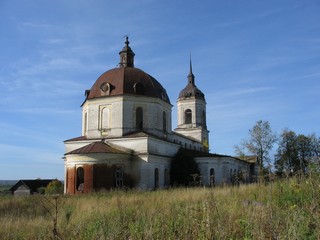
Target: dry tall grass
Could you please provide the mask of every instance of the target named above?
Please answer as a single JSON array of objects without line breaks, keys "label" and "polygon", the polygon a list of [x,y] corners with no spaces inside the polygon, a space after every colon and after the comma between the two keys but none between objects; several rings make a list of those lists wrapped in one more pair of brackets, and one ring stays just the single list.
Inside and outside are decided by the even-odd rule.
[{"label": "dry tall grass", "polygon": [[[320,239],[320,181],[318,176],[301,180],[295,179],[262,185],[256,184],[236,187],[176,189],[162,190],[152,192],[134,191],[120,191],[102,192],[79,196],[59,196],[59,206],[57,230],[61,239]],[[6,196],[0,196],[0,239],[44,239],[53,238],[52,230],[53,226],[52,218],[43,205],[54,211],[52,204],[45,200],[43,196],[18,197]]]}]

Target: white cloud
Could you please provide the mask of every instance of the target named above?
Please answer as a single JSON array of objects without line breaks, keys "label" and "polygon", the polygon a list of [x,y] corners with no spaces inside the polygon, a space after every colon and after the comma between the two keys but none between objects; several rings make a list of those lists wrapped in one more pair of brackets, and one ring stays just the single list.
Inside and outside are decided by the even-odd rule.
[{"label": "white cloud", "polygon": [[0,144],[0,146],[2,153],[0,157],[0,161],[5,161],[8,163],[7,159],[15,159],[15,162],[13,164],[21,163],[26,164],[46,163],[51,164],[61,165],[62,163],[61,156],[62,158],[62,156],[51,150],[31,147],[27,147],[15,145],[4,144]]},{"label": "white cloud", "polygon": [[211,102],[217,102],[215,101],[224,102],[230,97],[244,97],[249,95],[267,91],[271,91],[274,90],[274,87],[245,87],[247,88],[242,87],[244,88],[239,88],[224,90],[213,93],[206,94],[206,98]]}]

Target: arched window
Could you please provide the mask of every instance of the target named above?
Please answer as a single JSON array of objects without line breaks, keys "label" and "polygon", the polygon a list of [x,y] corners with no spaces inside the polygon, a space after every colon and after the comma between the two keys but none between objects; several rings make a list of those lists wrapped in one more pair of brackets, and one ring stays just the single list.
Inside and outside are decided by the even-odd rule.
[{"label": "arched window", "polygon": [[84,187],[84,169],[82,167],[78,167],[77,170],[77,174],[76,185],[77,191],[82,191],[83,193]]},{"label": "arched window", "polygon": [[210,171],[210,186],[215,186],[215,172],[214,168],[211,168]]},{"label": "arched window", "polygon": [[103,108],[101,114],[101,122],[102,126],[101,127],[102,129],[106,129],[110,128],[109,125],[109,109],[107,108]]},{"label": "arched window", "polygon": [[88,120],[87,112],[85,112],[84,117],[84,131],[85,135],[87,131],[87,118]]},{"label": "arched window", "polygon": [[188,110],[185,110],[185,124],[191,124],[192,122],[192,111],[190,109],[186,109]]},{"label": "arched window", "polygon": [[136,128],[139,130],[143,129],[143,109],[140,107],[139,106],[136,110]]},{"label": "arched window", "polygon": [[159,171],[157,167],[154,172],[154,189],[160,188],[159,187]]},{"label": "arched window", "polygon": [[202,125],[205,126],[206,126],[206,113],[203,109],[202,116]]},{"label": "arched window", "polygon": [[167,119],[166,112],[163,112],[163,131],[166,132],[167,132]]},{"label": "arched window", "polygon": [[170,180],[169,176],[169,172],[167,168],[164,170],[164,185],[165,187],[169,186],[169,182]]},{"label": "arched window", "polygon": [[115,173],[115,184],[117,188],[121,188],[123,185],[123,168],[121,167],[117,167]]}]

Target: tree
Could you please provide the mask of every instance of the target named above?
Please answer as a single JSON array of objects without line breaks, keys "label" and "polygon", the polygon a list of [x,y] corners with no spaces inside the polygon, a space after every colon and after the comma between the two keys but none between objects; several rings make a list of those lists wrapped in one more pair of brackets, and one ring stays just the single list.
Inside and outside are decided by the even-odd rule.
[{"label": "tree", "polygon": [[311,163],[316,160],[320,151],[320,142],[316,135],[312,134],[307,136],[302,134],[297,135],[295,132],[287,129],[282,131],[280,136],[278,149],[275,158],[275,166],[278,174],[282,174],[284,172],[293,172],[300,171],[305,174],[310,164]]},{"label": "tree", "polygon": [[309,136],[311,140],[312,151],[314,156],[316,157],[320,157],[320,137],[317,137],[315,133],[314,133]]},{"label": "tree", "polygon": [[195,180],[195,176],[200,176],[200,172],[198,166],[193,157],[189,154],[183,149],[181,147],[173,159],[171,163],[170,177],[171,183],[172,185],[177,186],[190,186],[192,182],[196,181]]},{"label": "tree", "polygon": [[259,120],[255,124],[252,129],[249,130],[249,134],[248,139],[242,141],[240,146],[235,146],[235,153],[241,156],[246,155],[245,152],[246,151],[256,156],[257,156],[257,162],[259,169],[259,174],[262,174],[265,163],[270,161],[268,157],[269,153],[277,139],[277,135],[273,132],[270,125],[268,121]]},{"label": "tree", "polygon": [[311,159],[313,155],[312,146],[312,142],[311,137],[301,134],[297,136],[297,150],[299,159],[300,169],[304,174],[305,172],[309,162]]},{"label": "tree", "polygon": [[297,142],[297,136],[295,132],[287,129],[284,129],[280,135],[277,152],[275,156],[275,167],[278,174],[280,175],[285,172],[290,173],[297,170],[299,165],[299,161],[296,140]]}]

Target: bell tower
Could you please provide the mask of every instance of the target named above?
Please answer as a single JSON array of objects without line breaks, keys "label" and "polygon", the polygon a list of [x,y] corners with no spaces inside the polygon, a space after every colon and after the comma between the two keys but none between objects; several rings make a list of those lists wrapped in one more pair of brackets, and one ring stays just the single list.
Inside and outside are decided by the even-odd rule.
[{"label": "bell tower", "polygon": [[177,101],[178,117],[178,125],[174,132],[178,133],[194,139],[202,143],[207,152],[209,149],[209,131],[207,130],[206,117],[206,104],[205,97],[201,90],[196,87],[195,82],[195,77],[192,70],[192,66],[191,57],[190,58],[189,73],[187,77],[188,81],[186,86],[180,93]]}]

